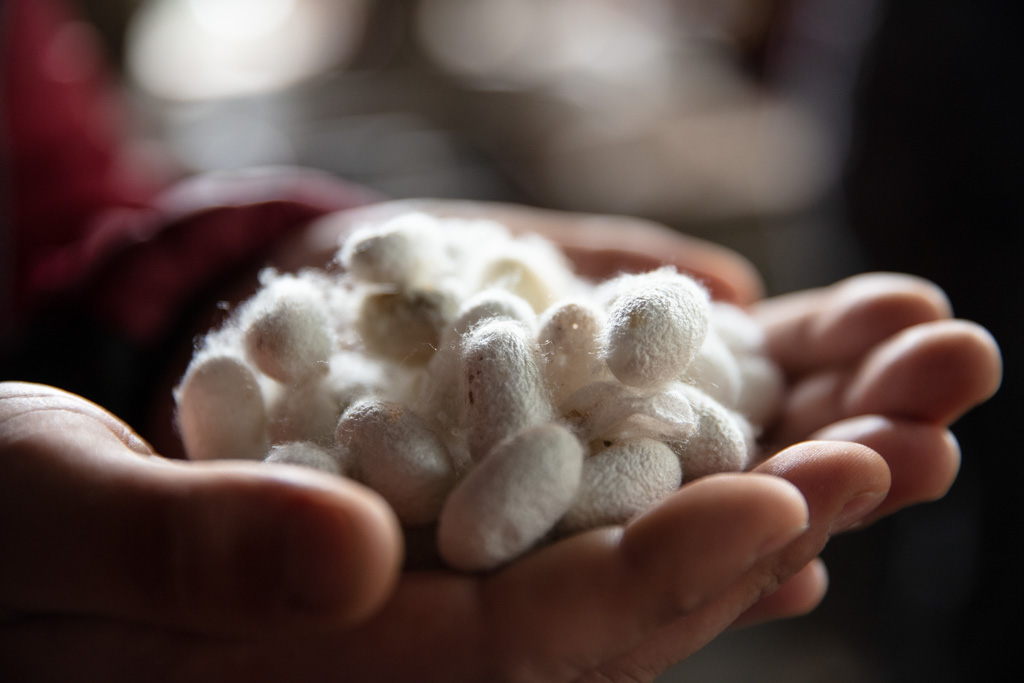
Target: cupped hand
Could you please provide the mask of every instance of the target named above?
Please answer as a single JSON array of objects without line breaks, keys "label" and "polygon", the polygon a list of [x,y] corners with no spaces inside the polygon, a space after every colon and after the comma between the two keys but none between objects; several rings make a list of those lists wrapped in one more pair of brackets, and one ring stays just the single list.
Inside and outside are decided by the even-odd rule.
[{"label": "cupped hand", "polygon": [[[113,623],[126,630],[156,628],[220,639],[349,627],[376,611],[392,590],[401,562],[400,531],[392,512],[376,494],[354,483],[300,469],[231,462],[183,463],[160,458],[126,425],[97,405],[49,386],[8,382],[0,386],[0,680],[52,680],[52,666],[75,672],[69,680],[146,680],[148,676],[114,677],[89,674],[88,663],[110,668],[131,639],[106,641],[106,651],[89,652],[86,645]],[[81,626],[60,639],[60,624],[73,622]]]},{"label": "cupped hand", "polygon": [[[484,576],[430,570],[404,573],[378,612],[372,599],[361,609],[328,609],[311,621],[281,609],[281,594],[260,603],[260,587],[275,585],[265,574],[239,586],[231,583],[232,567],[184,595],[201,596],[224,608],[218,589],[230,588],[227,607],[244,607],[242,619],[215,617],[207,625],[203,610],[175,609],[157,586],[152,610],[102,609],[109,599],[32,607],[49,591],[42,579],[33,592],[4,577],[3,588],[23,597],[13,603],[1,592],[12,613],[4,624],[0,658],[15,672],[40,672],[75,680],[232,680],[497,681],[649,680],[732,625],[796,614],[812,608],[823,595],[826,574],[815,558],[831,535],[907,505],[942,495],[955,475],[959,454],[947,427],[957,416],[994,392],[999,376],[999,351],[985,331],[969,323],[950,320],[946,298],[930,284],[902,276],[876,275],[755,305],[768,339],[791,384],[780,421],[770,436],[776,452],[749,473],[718,475],[695,481],[626,526],[600,529],[564,539]],[[716,296],[747,305],[760,297],[760,282],[749,264],[725,250],[638,220],[573,216],[511,207],[465,203],[404,202],[376,207],[323,223],[280,260],[286,266],[337,247],[337,235],[358,221],[412,208],[443,214],[495,216],[515,229],[543,232],[564,245],[582,272],[597,276],[671,263],[704,279]],[[289,494],[325,505],[309,516],[363,520],[367,531],[393,532],[373,497],[354,486],[276,469]],[[150,563],[125,560],[133,599],[146,596],[168,571],[148,564],[201,568],[207,565],[172,559],[184,551],[180,536],[173,553],[142,543],[152,554]],[[85,553],[98,526],[117,521],[112,536],[149,537],[121,514],[99,515],[68,534]],[[278,554],[256,543],[242,524],[199,539],[214,550],[213,538],[241,540],[242,558]],[[176,476],[186,465],[153,464],[145,449],[121,433],[122,455]],[[329,548],[322,572],[337,571],[340,583],[351,574],[342,545],[319,539]],[[308,524],[292,505],[280,504],[258,517],[259,523]],[[1,547],[39,552],[34,536],[21,534]],[[375,566],[387,574],[393,554],[359,563],[363,576]],[[69,485],[71,509],[99,499]],[[124,481],[92,468],[113,498]],[[156,475],[142,488],[159,492],[175,488]],[[24,496],[14,499],[22,518],[33,509]],[[230,463],[224,476],[241,476]],[[36,571],[28,564],[19,581]],[[64,516],[48,515],[51,527]],[[234,571],[251,564],[237,559]],[[244,477],[261,478],[247,468]]]},{"label": "cupped hand", "polygon": [[394,585],[399,547],[394,519],[374,494],[344,480],[296,468],[247,463],[174,463],[159,458],[123,423],[93,404],[46,386],[12,383],[0,385],[0,545],[5,559],[0,569],[0,676],[3,680],[218,681],[418,680],[423,681],[571,680],[658,626],[669,614],[691,610],[741,572],[801,534],[807,525],[807,505],[795,487],[778,478],[741,475],[708,478],[625,529],[602,529],[565,540],[491,575],[474,576],[442,571],[408,572]]},{"label": "cupped hand", "polygon": [[912,504],[933,500],[943,496],[956,477],[960,460],[959,447],[949,427],[968,410],[993,396],[1001,381],[1002,363],[999,347],[987,330],[972,322],[952,318],[952,308],[944,293],[934,284],[914,276],[891,273],[869,273],[845,279],[829,287],[786,295],[761,302],[754,309],[766,330],[769,350],[787,373],[789,388],[778,422],[766,438],[778,448],[806,439],[856,442],[870,447],[884,458],[893,478],[890,492],[873,513],[863,520],[865,524]]}]

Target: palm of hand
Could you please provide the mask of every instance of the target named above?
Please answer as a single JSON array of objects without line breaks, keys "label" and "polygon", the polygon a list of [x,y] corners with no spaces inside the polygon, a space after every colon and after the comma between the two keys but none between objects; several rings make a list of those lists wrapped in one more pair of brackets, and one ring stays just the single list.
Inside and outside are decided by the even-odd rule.
[{"label": "palm of hand", "polygon": [[[747,474],[719,475],[694,482],[627,526],[602,529],[564,539],[490,575],[472,576],[441,571],[409,572],[396,577],[398,540],[390,521],[362,521],[383,531],[376,540],[349,543],[349,551],[371,549],[361,605],[254,629],[229,619],[204,623],[184,616],[167,620],[94,606],[41,610],[75,615],[7,622],[4,653],[47,652],[56,635],[91,652],[96,672],[78,667],[78,676],[109,674],[113,664],[130,679],[157,666],[170,677],[200,673],[208,680],[462,680],[645,680],[697,649],[732,623],[782,617],[812,609],[824,592],[824,575],[814,559],[833,532],[943,494],[954,478],[960,453],[947,428],[959,415],[991,394],[999,382],[999,353],[988,334],[974,324],[951,320],[945,296],[929,284],[905,276],[867,275],[828,288],[763,302],[756,309],[768,332],[770,346],[792,382],[781,417],[770,437],[777,453]],[[757,280],[742,261],[701,243],[688,243],[649,226],[490,207],[486,210],[516,227],[546,232],[564,245],[585,273],[606,276],[625,264],[635,270],[668,262],[707,278],[714,292],[745,304],[757,298]],[[479,209],[469,205],[429,205],[445,213]],[[619,247],[623,226],[634,228],[628,250]]]},{"label": "palm of hand", "polygon": [[[443,634],[455,623],[445,642],[446,661],[461,677],[500,680],[646,679],[697,649],[737,619],[752,621],[803,612],[817,603],[824,590],[824,576],[813,560],[831,534],[943,494],[955,477],[960,452],[947,428],[961,413],[990,395],[998,382],[998,350],[982,328],[952,319],[945,295],[931,284],[910,276],[864,275],[831,287],[761,303],[755,310],[768,331],[770,347],[792,382],[781,417],[770,437],[776,454],[753,470],[778,480],[746,475],[717,476],[688,485],[667,502],[624,528],[607,529],[567,539],[488,577],[409,576],[399,588]],[[721,296],[750,304],[757,295],[757,281],[744,264],[708,244],[675,242],[643,224],[604,218],[578,222],[555,215],[501,207],[497,216],[508,224],[547,233],[566,246],[581,272],[607,277],[623,266],[638,270],[669,263],[704,277]],[[393,623],[386,610],[367,634],[391,633],[406,621],[398,600]],[[422,654],[424,670],[433,670],[439,655],[429,644]],[[443,213],[474,212],[476,206],[426,205]],[[628,250],[616,246],[624,228],[635,229]],[[398,652],[415,652],[415,639],[398,639]],[[798,499],[778,479],[792,483],[804,496]],[[438,602],[426,605],[419,581]],[[380,663],[370,660],[366,670],[381,672]],[[464,651],[479,653],[464,660],[457,655]]]}]

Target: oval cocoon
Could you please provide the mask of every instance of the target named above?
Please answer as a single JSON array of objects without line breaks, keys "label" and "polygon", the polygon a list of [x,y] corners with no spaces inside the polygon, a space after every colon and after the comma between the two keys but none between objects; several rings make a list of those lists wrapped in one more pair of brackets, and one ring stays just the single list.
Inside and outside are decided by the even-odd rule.
[{"label": "oval cocoon", "polygon": [[527,429],[502,442],[465,477],[450,495],[441,513],[438,531],[438,544],[441,557],[452,567],[468,571],[492,569],[521,555],[550,531],[569,508],[579,487],[584,455],[583,447],[569,431],[557,424],[545,424]]},{"label": "oval cocoon", "polygon": [[373,399],[357,401],[344,412],[337,425],[337,443],[351,454],[355,476],[384,497],[403,523],[414,525],[426,524],[435,520],[455,479],[455,472],[447,450],[440,438],[424,424],[417,415],[400,404]]},{"label": "oval cocoon", "polygon": [[368,292],[361,304],[355,326],[364,343],[367,353],[400,362],[417,364],[427,362],[438,347],[443,328],[454,310],[455,302],[452,294],[443,290],[416,289],[396,292]]},{"label": "oval cocoon", "polygon": [[694,385],[719,402],[730,408],[735,408],[740,398],[742,377],[739,363],[735,355],[712,328],[708,334],[702,347],[687,369],[683,380]]},{"label": "oval cocoon", "polygon": [[728,409],[696,388],[684,385],[682,389],[690,400],[697,421],[696,430],[677,452],[681,460],[686,480],[689,481],[709,474],[744,470],[749,463],[751,448],[752,431],[748,422],[740,415]]},{"label": "oval cocoon", "polygon": [[537,348],[528,328],[518,322],[501,319],[490,319],[469,330],[462,344],[460,389],[464,400],[468,450],[474,461],[483,458],[499,441],[528,427],[546,422],[550,419],[551,408],[543,380]]},{"label": "oval cocoon", "polygon": [[611,377],[601,357],[600,340],[603,328],[603,312],[582,301],[570,300],[549,308],[541,319],[537,338],[542,352],[546,377],[553,395],[552,400],[556,405],[589,381]]},{"label": "oval cocoon", "polygon": [[598,526],[623,523],[652,506],[679,488],[682,480],[682,470],[678,456],[669,446],[657,440],[641,437],[617,442],[584,461],[579,494],[559,525],[559,531],[566,533],[577,532]]},{"label": "oval cocoon", "polygon": [[393,284],[404,286],[428,280],[426,273],[428,262],[437,259],[431,248],[436,240],[431,234],[438,229],[437,220],[427,214],[409,213],[397,216],[380,225],[368,225],[357,228],[345,243],[340,253],[340,260],[343,266],[357,277],[367,282]]},{"label": "oval cocoon", "polygon": [[201,355],[193,361],[175,394],[177,405],[177,418],[185,449],[190,459],[198,460],[221,459],[246,459],[263,460],[267,450],[267,418],[261,389],[253,372],[243,360],[233,355]]},{"label": "oval cocoon", "polygon": [[649,387],[679,378],[703,345],[709,326],[709,300],[707,292],[693,280],[685,276],[657,271],[649,276],[632,276],[624,290],[613,299],[609,307],[606,331],[606,358],[609,368],[619,380],[630,386]]},{"label": "oval cocoon", "polygon": [[785,378],[780,368],[767,357],[750,355],[739,358],[738,362],[742,386],[737,404],[736,410],[756,425],[765,426],[775,418],[782,406],[785,389]]},{"label": "oval cocoon", "polygon": [[517,295],[502,289],[492,288],[478,292],[463,302],[451,326],[451,330],[454,334],[463,335],[469,329],[486,320],[497,318],[517,321],[527,326],[534,324],[535,315],[529,304]]},{"label": "oval cocoon", "polygon": [[334,337],[329,320],[329,314],[322,299],[311,285],[295,278],[280,279],[277,286],[269,287],[254,299],[249,308],[251,317],[245,332],[245,346],[249,359],[265,374],[284,383],[297,383],[328,372],[328,361],[334,347]]},{"label": "oval cocoon", "polygon": [[267,400],[268,434],[271,443],[278,444],[294,441],[306,441],[321,444],[328,443],[333,439],[338,420],[344,406],[337,399],[324,382],[313,380],[297,385],[286,385],[278,387],[276,391],[269,391]]}]

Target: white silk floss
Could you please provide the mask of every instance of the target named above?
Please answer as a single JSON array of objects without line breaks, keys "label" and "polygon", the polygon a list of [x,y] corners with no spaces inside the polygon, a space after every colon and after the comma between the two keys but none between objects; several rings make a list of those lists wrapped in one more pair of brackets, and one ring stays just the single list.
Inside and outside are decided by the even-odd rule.
[{"label": "white silk floss", "polygon": [[337,253],[338,269],[308,269],[292,275],[265,269],[258,293],[235,309],[226,323],[203,338],[175,393],[178,426],[190,459],[238,458],[299,465],[358,480],[381,494],[408,531],[430,529],[436,554],[450,568],[474,572],[502,566],[545,541],[598,526],[623,523],[665,498],[687,481],[716,472],[744,470],[756,455],[756,435],[775,416],[783,389],[782,374],[765,353],[761,330],[741,308],[711,300],[703,285],[671,268],[617,276],[597,284],[577,276],[560,250],[537,235],[513,235],[497,222],[409,213],[354,230]]}]

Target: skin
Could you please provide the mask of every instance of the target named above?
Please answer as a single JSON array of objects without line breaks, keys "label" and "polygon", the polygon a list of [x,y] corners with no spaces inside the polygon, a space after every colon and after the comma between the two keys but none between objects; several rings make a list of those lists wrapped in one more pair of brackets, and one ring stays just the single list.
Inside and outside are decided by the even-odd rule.
[{"label": "skin", "polygon": [[381,205],[315,226],[278,256],[282,268],[317,262],[335,249],[339,235],[361,220],[415,207],[446,215],[490,215],[517,229],[544,232],[563,245],[582,271],[595,276],[671,263],[706,280],[717,297],[752,306],[790,383],[780,420],[768,436],[773,454],[748,473],[716,475],[694,481],[626,526],[598,529],[561,540],[494,572],[474,576],[445,571],[400,572],[402,542],[395,518],[377,495],[349,481],[292,467],[230,462],[169,462],[104,409],[50,387],[0,384],[0,680],[207,681],[647,681],[730,627],[792,616],[812,610],[826,592],[827,575],[817,556],[830,537],[945,493],[956,476],[960,454],[948,425],[997,390],[1001,374],[1000,350],[984,328],[952,318],[946,297],[934,285],[909,276],[871,273],[824,288],[764,301],[755,271],[737,255],[645,222],[467,203],[405,202]]}]

